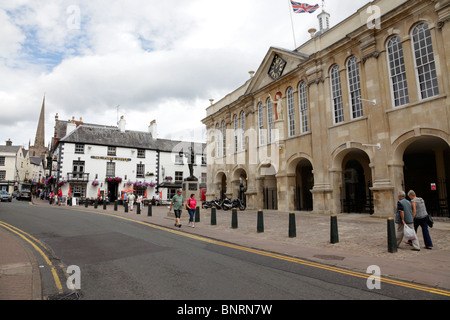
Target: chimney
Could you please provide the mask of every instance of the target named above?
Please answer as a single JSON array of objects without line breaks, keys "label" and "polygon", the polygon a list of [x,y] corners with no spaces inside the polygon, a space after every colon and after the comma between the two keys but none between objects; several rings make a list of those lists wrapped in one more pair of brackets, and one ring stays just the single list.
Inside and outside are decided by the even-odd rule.
[{"label": "chimney", "polygon": [[68,121],[66,129],[66,136],[73,132],[76,128],[77,127],[75,121],[73,116],[71,121]]},{"label": "chimney", "polygon": [[12,142],[9,138],[7,142],[6,140],[6,146],[12,146]]},{"label": "chimney", "polygon": [[126,122],[123,115],[122,117],[121,115],[120,121],[119,119],[118,127],[120,131],[121,132],[125,132],[125,128]]},{"label": "chimney", "polygon": [[153,140],[156,140],[157,138],[157,127],[156,120],[154,120],[150,122],[149,128],[149,132],[151,135]]}]

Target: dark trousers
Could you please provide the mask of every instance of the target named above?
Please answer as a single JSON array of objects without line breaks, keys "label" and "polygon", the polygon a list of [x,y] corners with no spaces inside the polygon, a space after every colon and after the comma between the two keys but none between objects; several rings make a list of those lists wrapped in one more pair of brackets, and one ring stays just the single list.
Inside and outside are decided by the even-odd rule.
[{"label": "dark trousers", "polygon": [[417,234],[418,227],[420,226],[422,230],[422,234],[424,239],[425,245],[427,247],[433,247],[433,244],[429,233],[428,226],[428,216],[424,217],[426,218],[416,219],[414,219],[414,228]]}]

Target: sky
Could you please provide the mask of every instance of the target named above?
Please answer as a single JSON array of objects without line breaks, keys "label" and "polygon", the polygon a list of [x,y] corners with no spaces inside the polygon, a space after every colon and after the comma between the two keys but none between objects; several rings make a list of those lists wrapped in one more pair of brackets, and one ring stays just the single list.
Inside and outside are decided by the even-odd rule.
[{"label": "sky", "polygon": [[[217,101],[246,82],[250,76],[248,72],[257,70],[271,46],[293,50],[309,39],[308,28],[318,28],[317,15],[321,9],[313,13],[292,14],[289,0],[187,0],[183,1],[165,0],[0,0],[0,146],[10,138],[14,145],[33,146],[42,103],[45,95],[45,112],[46,145],[50,143],[54,131],[55,115],[61,120],[81,119],[85,122],[115,126],[119,117],[124,116],[127,130],[147,131],[151,121],[156,119],[159,138],[183,140],[205,141],[206,132],[201,120],[205,118],[210,99]],[[367,0],[327,0],[325,10],[331,14],[331,28],[371,1]],[[323,2],[309,1],[310,5]]]}]

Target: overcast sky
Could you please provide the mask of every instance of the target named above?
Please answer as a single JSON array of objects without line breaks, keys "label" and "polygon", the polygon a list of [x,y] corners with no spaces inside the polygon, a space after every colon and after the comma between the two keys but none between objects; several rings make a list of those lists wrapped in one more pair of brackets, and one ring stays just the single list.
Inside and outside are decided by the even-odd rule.
[{"label": "overcast sky", "polygon": [[[289,0],[188,0],[182,1],[162,0],[0,0],[0,145],[10,138],[14,145],[27,145],[34,142],[38,119],[44,95],[46,100],[46,144],[50,142],[53,132],[55,113],[63,120],[81,117],[85,123],[116,125],[118,116],[125,116],[128,130],[146,131],[150,122],[155,119],[158,125],[158,137],[164,138],[201,141],[204,136],[204,127],[200,121],[205,117],[210,98],[218,100],[244,83],[249,77],[248,71],[257,69],[271,46],[295,50]],[[366,0],[327,0],[325,10],[331,14],[331,26],[337,24],[370,1]],[[309,39],[308,28],[318,28],[317,15],[320,9],[313,13],[292,14],[297,47]],[[323,1],[308,1],[313,5]]]}]

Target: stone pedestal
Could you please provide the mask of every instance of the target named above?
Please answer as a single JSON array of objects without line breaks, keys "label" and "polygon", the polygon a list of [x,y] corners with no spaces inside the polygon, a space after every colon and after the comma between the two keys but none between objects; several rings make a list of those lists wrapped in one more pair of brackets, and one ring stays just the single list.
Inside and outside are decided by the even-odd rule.
[{"label": "stone pedestal", "polygon": [[199,192],[200,188],[199,187],[200,183],[196,177],[189,177],[185,179],[184,180],[182,184],[182,189],[183,193],[182,194],[185,201],[186,201],[190,198],[191,194],[195,194],[195,199],[199,198]]}]

